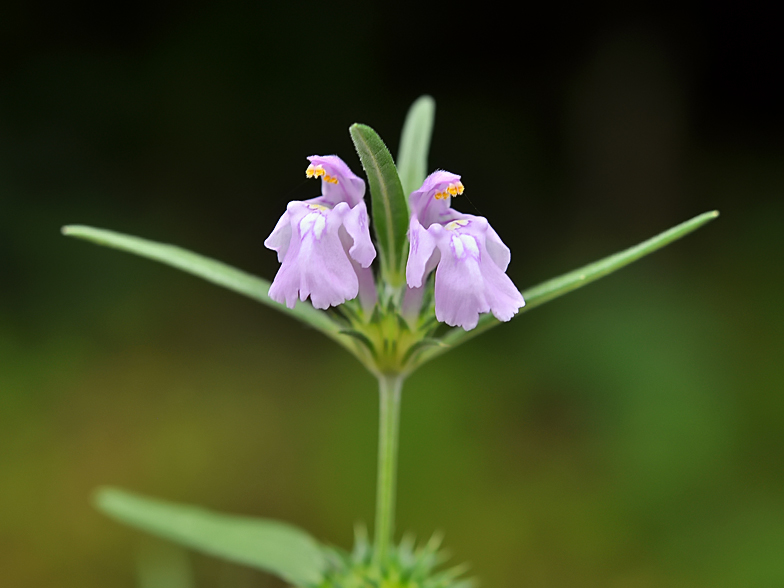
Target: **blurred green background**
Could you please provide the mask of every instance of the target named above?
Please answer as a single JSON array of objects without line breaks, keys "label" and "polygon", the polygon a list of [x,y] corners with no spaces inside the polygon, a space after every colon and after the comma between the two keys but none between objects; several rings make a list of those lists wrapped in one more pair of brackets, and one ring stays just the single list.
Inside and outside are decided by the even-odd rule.
[{"label": "blurred green background", "polygon": [[[7,587],[136,587],[136,562],[146,538],[101,516],[89,505],[92,489],[106,483],[176,501],[291,521],[325,541],[348,547],[354,521],[372,522],[377,411],[374,382],[351,357],[324,338],[260,305],[162,266],[59,236],[60,225],[79,222],[176,243],[272,279],[276,256],[261,245],[289,200],[314,197],[318,186],[303,181],[307,155],[337,153],[359,172],[347,128],[354,121],[373,125],[395,153],[406,108],[422,92],[437,98],[437,115],[430,165],[461,173],[471,201],[457,199],[456,208],[486,216],[513,251],[509,275],[522,288],[640,241],[696,214],[718,207],[723,215],[708,227],[605,280],[526,315],[425,366],[409,380],[403,399],[398,526],[424,538],[441,529],[456,561],[468,560],[487,587],[732,587],[784,585],[784,334],[782,330],[784,167],[780,32],[773,14],[686,2],[675,13],[652,7],[518,7],[510,12],[475,6],[463,13],[427,5],[139,1],[96,10],[77,1],[56,9],[14,0],[0,6],[0,576]],[[237,588],[281,585],[262,574],[192,554],[196,586]]]}]

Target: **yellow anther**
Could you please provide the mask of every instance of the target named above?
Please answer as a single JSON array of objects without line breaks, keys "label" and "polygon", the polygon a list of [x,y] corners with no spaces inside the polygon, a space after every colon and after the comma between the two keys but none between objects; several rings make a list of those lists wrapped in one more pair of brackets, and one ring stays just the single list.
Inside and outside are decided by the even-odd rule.
[{"label": "yellow anther", "polygon": [[322,163],[317,165],[310,164],[306,170],[306,178],[317,178],[321,177],[325,181],[337,185],[338,181],[337,177],[328,175],[323,167]]},{"label": "yellow anther", "polygon": [[311,178],[315,177],[317,178],[326,174],[325,170],[321,164],[316,165],[310,164],[306,170],[306,177]]},{"label": "yellow anther", "polygon": [[450,183],[443,191],[439,191],[434,194],[435,199],[445,199],[451,196],[455,196],[463,194],[464,190],[464,186],[460,181],[454,183]]},{"label": "yellow anther", "polygon": [[464,186],[460,181],[455,183],[450,183],[446,190],[451,196],[456,196],[462,194],[464,191]]},{"label": "yellow anther", "polygon": [[313,210],[324,211],[330,210],[328,208],[322,205],[316,204],[308,204],[308,207]]}]

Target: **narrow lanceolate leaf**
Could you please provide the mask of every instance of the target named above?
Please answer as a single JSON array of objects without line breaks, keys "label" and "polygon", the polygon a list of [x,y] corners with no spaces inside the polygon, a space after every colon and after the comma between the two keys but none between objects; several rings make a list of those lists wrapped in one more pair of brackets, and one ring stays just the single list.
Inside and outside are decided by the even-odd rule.
[{"label": "narrow lanceolate leaf", "polygon": [[113,518],[147,532],[208,554],[270,572],[295,585],[314,585],[322,581],[326,563],[322,550],[316,541],[305,532],[287,524],[270,520],[219,514],[194,506],[176,504],[143,497],[117,489],[107,488],[97,492],[96,504],[99,509]]},{"label": "narrow lanceolate leaf", "polygon": [[397,161],[397,168],[405,196],[409,194],[421,186],[427,174],[427,162],[435,114],[435,101],[431,96],[423,95],[414,102],[408,112],[402,131]]},{"label": "narrow lanceolate leaf", "polygon": [[[659,249],[699,228],[719,216],[719,211],[710,211],[697,216],[632,247],[522,291],[526,305],[520,309],[519,314],[537,307],[553,299],[586,285],[623,267]],[[478,326],[469,332],[458,328],[453,329],[443,337],[442,341],[452,348],[501,323],[490,314],[481,315]],[[433,358],[444,352],[446,348],[431,348],[422,351],[420,364]]]},{"label": "narrow lanceolate leaf", "polygon": [[391,154],[377,133],[367,125],[355,124],[350,127],[350,133],[368,179],[371,195],[373,223],[382,271],[387,282],[393,286],[402,285],[405,279],[405,265],[408,248],[407,236],[409,217],[407,201]]},{"label": "narrow lanceolate leaf", "polygon": [[79,225],[69,225],[62,228],[63,235],[75,237],[131,253],[169,265],[254,299],[279,311],[290,315],[323,332],[343,345],[349,347],[348,342],[338,334],[340,327],[325,313],[314,308],[309,304],[298,302],[292,310],[268,297],[270,284],[267,280],[257,277],[223,263],[176,246],[156,242],[112,231]]}]

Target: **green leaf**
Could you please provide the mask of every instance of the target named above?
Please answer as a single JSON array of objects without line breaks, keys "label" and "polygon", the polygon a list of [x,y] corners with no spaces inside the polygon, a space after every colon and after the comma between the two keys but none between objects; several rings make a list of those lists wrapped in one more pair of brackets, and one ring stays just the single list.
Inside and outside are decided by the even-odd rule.
[{"label": "green leaf", "polygon": [[219,514],[194,506],[177,504],[143,497],[117,489],[107,488],[98,491],[96,498],[96,507],[111,517],[137,528],[208,554],[270,572],[296,585],[317,584],[322,580],[326,562],[319,544],[306,533],[285,523],[262,519]]},{"label": "green leaf", "polygon": [[346,339],[339,335],[340,327],[325,313],[314,308],[308,303],[299,302],[291,309],[270,299],[268,295],[270,284],[267,280],[257,277],[223,263],[176,246],[156,242],[112,231],[79,225],[71,225],[61,228],[64,235],[79,238],[101,245],[114,248],[163,263],[254,299],[276,310],[289,315],[319,330],[353,352],[352,348]]},{"label": "green leaf", "polygon": [[435,114],[435,102],[433,98],[427,95],[423,95],[412,104],[408,112],[402,131],[397,162],[397,168],[405,196],[409,194],[421,186],[427,174],[427,162]]},{"label": "green leaf", "polygon": [[[519,311],[518,315],[537,307],[547,302],[601,278],[681,238],[718,217],[719,211],[710,211],[697,216],[632,247],[522,291],[526,305]],[[477,327],[470,331],[465,331],[460,328],[454,328],[443,337],[442,341],[452,348],[463,343],[497,325],[502,324],[491,314],[485,314],[480,317]],[[432,348],[422,351],[420,365],[444,352],[447,348]]]},{"label": "green leaf", "polygon": [[376,132],[367,125],[355,124],[350,127],[350,133],[368,179],[371,194],[373,222],[381,266],[382,275],[387,283],[395,287],[403,285],[405,279],[405,266],[408,250],[407,234],[409,217],[407,201],[392,157],[386,146]]}]

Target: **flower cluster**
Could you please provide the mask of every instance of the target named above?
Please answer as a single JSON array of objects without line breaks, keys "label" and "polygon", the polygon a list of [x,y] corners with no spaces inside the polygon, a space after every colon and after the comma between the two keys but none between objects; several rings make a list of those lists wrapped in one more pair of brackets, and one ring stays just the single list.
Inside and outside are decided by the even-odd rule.
[{"label": "flower cluster", "polygon": [[[321,179],[322,196],[304,201],[292,201],[264,245],[277,252],[281,266],[269,290],[272,299],[293,308],[298,298],[304,302],[309,296],[314,307],[321,309],[339,305],[358,296],[364,309],[372,309],[376,302],[376,288],[371,266],[376,254],[370,235],[367,208],[364,201],[365,185],[338,156],[309,156],[310,164],[306,171],[307,177]],[[464,193],[464,187],[458,175],[440,169],[427,177],[421,187],[409,195],[409,254],[406,269],[406,280],[411,298],[416,299],[416,291],[424,287],[426,277],[435,270],[435,313],[438,321],[467,330],[476,327],[480,313],[490,312],[501,321],[509,321],[524,304],[523,297],[505,273],[511,257],[510,252],[485,218],[461,213],[451,208],[451,197]]]}]

